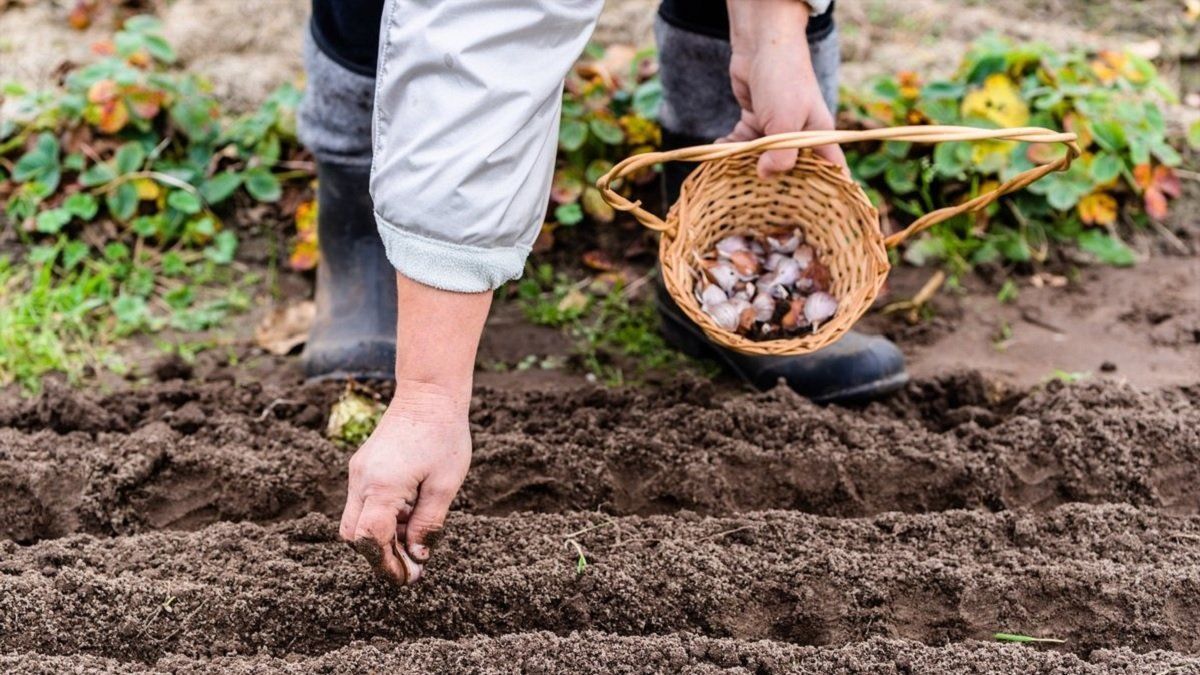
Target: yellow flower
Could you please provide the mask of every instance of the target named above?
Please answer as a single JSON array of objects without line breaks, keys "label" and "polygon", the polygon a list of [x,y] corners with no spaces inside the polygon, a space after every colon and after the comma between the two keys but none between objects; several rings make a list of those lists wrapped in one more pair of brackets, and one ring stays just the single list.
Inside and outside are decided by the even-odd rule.
[{"label": "yellow flower", "polygon": [[912,100],[918,98],[920,91],[920,76],[916,73],[912,71],[901,71],[898,75],[901,96],[906,99]]},{"label": "yellow flower", "polygon": [[1115,198],[1104,192],[1094,192],[1082,198],[1077,207],[1082,222],[1089,225],[1111,225],[1115,223],[1117,218],[1118,205]]},{"label": "yellow flower", "polygon": [[161,191],[158,185],[154,180],[147,178],[142,178],[134,181],[134,186],[136,189],[139,200],[146,201],[153,201],[159,198]]},{"label": "yellow flower", "polygon": [[1006,74],[997,73],[989,76],[982,87],[969,92],[964,98],[961,107],[961,114],[965,117],[987,120],[1003,128],[1024,126],[1029,122],[1030,116],[1029,108],[1021,98],[1019,88]]}]

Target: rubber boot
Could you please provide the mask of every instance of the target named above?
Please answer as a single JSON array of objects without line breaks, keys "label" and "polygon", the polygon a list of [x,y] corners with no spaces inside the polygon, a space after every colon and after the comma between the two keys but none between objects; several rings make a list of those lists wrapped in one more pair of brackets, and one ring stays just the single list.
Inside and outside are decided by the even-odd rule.
[{"label": "rubber boot", "polygon": [[[656,299],[664,338],[675,347],[692,356],[712,359],[743,380],[760,389],[772,388],[782,380],[798,393],[820,403],[843,403],[864,401],[896,391],[908,383],[902,352],[886,338],[850,331],[835,343],[811,353],[798,356],[763,356],[742,354],[711,341],[700,328],[683,314],[660,281],[657,285]],[[678,197],[681,184],[694,166],[675,162],[664,164],[663,183],[665,203],[672,204]],[[664,132],[664,145],[669,148],[703,144],[701,140]]]},{"label": "rubber boot", "polygon": [[337,378],[373,379],[392,379],[394,375],[397,305],[395,270],[387,259],[376,225],[369,189],[369,169],[318,162],[318,238],[320,253],[316,290],[316,316],[301,357],[305,376],[313,380]]}]

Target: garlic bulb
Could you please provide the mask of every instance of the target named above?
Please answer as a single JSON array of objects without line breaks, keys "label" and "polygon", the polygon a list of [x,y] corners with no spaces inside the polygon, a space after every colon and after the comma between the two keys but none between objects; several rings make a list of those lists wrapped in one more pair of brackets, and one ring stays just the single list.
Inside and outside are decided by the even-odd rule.
[{"label": "garlic bulb", "polygon": [[740,313],[739,309],[729,302],[723,302],[718,304],[706,307],[704,311],[714,322],[720,328],[727,331],[736,331],[740,322]]},{"label": "garlic bulb", "polygon": [[720,287],[715,284],[706,284],[698,297],[702,306],[714,305],[726,302],[728,298],[727,294]]},{"label": "garlic bulb", "polygon": [[755,312],[755,320],[761,322],[768,322],[773,318],[776,307],[776,300],[769,294],[763,293],[757,295],[753,300],[751,304]]}]

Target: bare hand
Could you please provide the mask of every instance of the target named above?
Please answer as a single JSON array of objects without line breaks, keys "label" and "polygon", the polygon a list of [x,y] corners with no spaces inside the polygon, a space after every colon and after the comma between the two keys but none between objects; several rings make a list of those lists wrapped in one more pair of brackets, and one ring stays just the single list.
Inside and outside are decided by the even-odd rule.
[{"label": "bare hand", "polygon": [[400,584],[412,583],[419,579],[454,498],[467,473],[472,454],[466,403],[426,385],[398,382],[396,396],[372,435],[350,460],[348,497],[340,525],[340,536],[368,559],[378,572]]},{"label": "bare hand", "polygon": [[[733,91],[742,109],[741,118],[732,131],[721,141],[748,141],[767,135],[805,130],[833,130],[835,119],[824,102],[812,64],[805,30],[807,23],[807,4],[794,0],[730,1],[732,57],[730,67]],[[793,169],[799,150],[770,150],[761,156],[758,166],[759,176],[765,179]],[[837,144],[815,147],[816,154],[845,168],[845,157]]]}]

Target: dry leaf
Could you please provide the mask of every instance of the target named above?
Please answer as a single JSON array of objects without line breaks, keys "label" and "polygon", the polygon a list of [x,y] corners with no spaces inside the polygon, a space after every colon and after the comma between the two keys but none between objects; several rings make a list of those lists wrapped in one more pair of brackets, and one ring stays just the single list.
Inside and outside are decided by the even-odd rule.
[{"label": "dry leaf", "polygon": [[255,330],[255,343],[270,353],[277,355],[285,355],[304,343],[310,328],[315,318],[316,310],[315,303],[311,301],[305,301],[285,307],[276,307],[264,317]]}]

